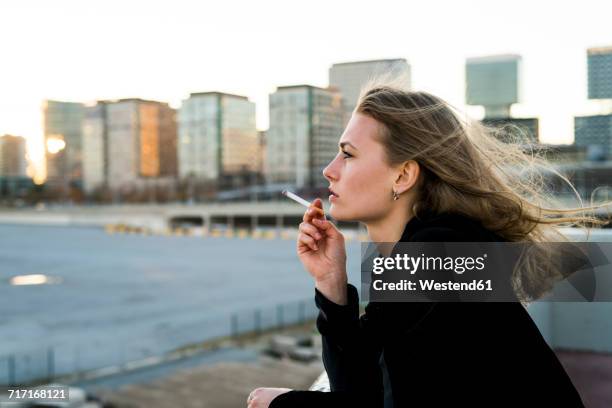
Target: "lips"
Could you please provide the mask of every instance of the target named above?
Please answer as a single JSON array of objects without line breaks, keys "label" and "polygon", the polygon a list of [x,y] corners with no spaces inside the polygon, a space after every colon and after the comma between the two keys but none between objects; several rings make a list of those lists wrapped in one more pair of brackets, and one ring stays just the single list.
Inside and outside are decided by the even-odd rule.
[{"label": "lips", "polygon": [[338,194],[337,194],[330,188],[328,188],[328,189],[330,193],[331,194],[337,197],[339,197]]}]

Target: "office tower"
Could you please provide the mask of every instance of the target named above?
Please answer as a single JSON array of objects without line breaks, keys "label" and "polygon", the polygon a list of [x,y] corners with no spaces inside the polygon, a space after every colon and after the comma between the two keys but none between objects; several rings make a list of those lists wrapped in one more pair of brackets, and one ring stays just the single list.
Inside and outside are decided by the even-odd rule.
[{"label": "office tower", "polygon": [[520,101],[519,89],[520,85],[520,73],[521,57],[517,55],[497,55],[466,59],[466,104],[471,105],[480,105],[485,107],[485,118],[509,118],[511,105]]},{"label": "office tower", "polygon": [[14,199],[24,199],[34,186],[33,181],[27,174],[26,140],[22,137],[10,135],[0,136],[0,203],[11,205],[15,203]]},{"label": "office tower", "polygon": [[612,99],[612,46],[607,47],[591,48],[587,50],[588,82],[588,99]]},{"label": "office tower", "polygon": [[340,92],[333,88],[326,89],[308,85],[281,86],[269,97],[270,109],[270,127],[266,136],[266,176],[268,183],[279,184],[286,184],[300,188],[306,188],[324,186],[328,184],[322,174],[323,170],[336,155],[338,151],[338,142],[343,130],[344,108]]},{"label": "office tower", "polygon": [[401,77],[404,81],[407,88],[411,87],[411,67],[405,59],[384,59],[380,60],[359,61],[333,64],[329,71],[329,85],[336,88],[341,92],[344,102],[346,114],[345,123],[350,119],[350,116],[356,105],[362,87],[370,79],[383,74],[388,74],[391,78],[396,77]]},{"label": "office tower", "polygon": [[581,147],[586,147],[587,160],[594,161],[603,161],[612,157],[612,113],[605,115],[595,115],[574,117],[574,123],[575,145]]},{"label": "office tower", "polygon": [[261,154],[255,122],[255,104],[243,96],[217,92],[193,93],[183,102],[178,114],[179,130],[179,173],[181,178],[191,177],[200,180],[218,181],[229,180],[230,185],[233,178],[250,173],[257,172]]},{"label": "office tower", "polygon": [[86,108],[83,128],[82,132],[83,136],[83,183],[85,191],[89,192],[100,186],[108,186],[108,160],[109,162],[108,147],[107,112],[107,101],[98,101],[95,106],[90,106]]},{"label": "office tower", "polygon": [[26,141],[23,137],[8,135],[0,136],[0,177],[27,177]]},{"label": "office tower", "polygon": [[[587,150],[587,159],[591,161],[601,161],[608,160],[612,155],[612,113],[608,112],[607,114],[591,115],[579,116],[574,118],[575,146],[584,146]],[[606,47],[591,48],[587,50],[588,82],[588,98],[596,100],[612,99],[612,46]]]},{"label": "office tower", "polygon": [[[537,143],[539,139],[539,118],[511,118],[511,108],[512,104],[520,102],[521,72],[522,58],[518,55],[509,55],[499,55],[470,58],[466,60],[466,104],[471,105],[479,105],[485,107],[485,115],[483,123],[497,127],[502,127],[509,124],[516,126],[521,130],[521,135],[512,127],[506,127],[516,137],[526,135],[529,143]],[[512,137],[504,137],[503,141],[512,141]]]},{"label": "office tower", "polygon": [[105,186],[111,189],[136,188],[147,186],[147,180],[170,179],[176,177],[177,171],[176,144],[177,132],[175,111],[165,103],[139,99],[122,99],[117,101],[100,101],[94,106],[87,108],[83,131],[85,187],[88,192],[99,186]]},{"label": "office tower", "polygon": [[80,183],[82,178],[82,123],[84,116],[84,105],[80,103],[46,100],[43,104],[44,130],[44,138],[46,150],[46,177],[48,183],[65,186],[72,182]]}]

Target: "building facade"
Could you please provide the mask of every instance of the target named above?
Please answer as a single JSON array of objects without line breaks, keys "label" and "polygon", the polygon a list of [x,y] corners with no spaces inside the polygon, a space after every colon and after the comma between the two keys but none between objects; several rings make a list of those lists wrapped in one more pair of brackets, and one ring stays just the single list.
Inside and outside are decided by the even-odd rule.
[{"label": "building facade", "polygon": [[102,101],[87,109],[83,130],[85,189],[90,191],[101,185],[113,189],[120,189],[130,187],[139,188],[147,185],[148,181],[163,178],[171,179],[177,176],[177,137],[176,112],[165,103],[139,99],[124,99],[116,101]]},{"label": "building facade", "polygon": [[411,84],[411,67],[406,59],[384,59],[380,60],[359,61],[333,64],[329,71],[329,85],[338,89],[344,99],[345,110],[346,114],[345,119],[345,124],[350,118],[350,116],[356,105],[359,97],[362,86],[366,84],[368,80],[382,74],[387,74],[392,77],[401,77],[406,88],[410,88]]},{"label": "building facade", "polygon": [[607,47],[591,48],[587,50],[588,86],[588,99],[612,99],[612,46]]},{"label": "building facade", "polygon": [[192,93],[188,99],[184,100],[178,114],[179,132],[179,173],[181,178],[194,178],[199,180],[218,181],[224,178],[231,178],[241,174],[258,172],[261,159],[261,152],[255,120],[255,104],[243,96],[217,92],[204,92],[202,93]]},{"label": "building facade", "polygon": [[298,188],[315,188],[329,184],[321,173],[338,152],[338,142],[344,127],[344,107],[341,93],[333,88],[326,89],[307,85],[278,87],[276,92],[270,95],[270,127],[266,136],[266,154],[265,171],[268,184],[285,184]]},{"label": "building facade", "polygon": [[82,103],[47,100],[43,102],[43,112],[46,171],[46,178],[48,183],[66,185],[70,183],[80,183],[82,179],[82,130],[85,108]]},{"label": "building facade", "polygon": [[466,60],[466,104],[471,105],[479,105],[485,107],[485,118],[509,118],[511,105],[520,101],[520,88],[521,56],[509,54],[507,55],[500,55],[470,58]]},{"label": "building facade", "polygon": [[22,137],[10,135],[5,135],[0,137],[0,177],[20,177],[22,178],[27,176],[26,140]]},{"label": "building facade", "polygon": [[594,161],[598,161],[609,160],[612,156],[612,114],[604,115],[578,116],[574,118],[574,124],[575,146],[584,146],[587,150],[586,154],[588,159]]},{"label": "building facade", "polygon": [[85,191],[91,191],[100,186],[107,186],[108,182],[108,165],[109,157],[108,153],[107,112],[107,102],[103,101],[99,101],[95,106],[86,107],[85,118],[82,131],[83,137],[83,184]]},{"label": "building facade", "polygon": [[[586,148],[587,160],[600,162],[612,159],[612,113],[606,111],[606,114],[579,116],[574,118],[574,145]],[[596,100],[607,99],[612,99],[612,47],[600,47],[587,49],[588,83],[588,98]]]}]

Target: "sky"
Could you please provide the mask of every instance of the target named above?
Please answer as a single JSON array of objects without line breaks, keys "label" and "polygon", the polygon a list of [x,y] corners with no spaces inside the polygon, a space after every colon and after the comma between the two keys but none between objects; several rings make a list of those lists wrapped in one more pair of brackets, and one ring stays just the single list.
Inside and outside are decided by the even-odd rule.
[{"label": "sky", "polygon": [[541,141],[545,143],[571,143],[573,139],[573,116],[612,111],[612,103],[587,101],[586,48],[612,45],[612,1],[592,0],[550,2],[541,0],[401,1],[380,0],[376,2],[355,1],[311,0],[307,2],[234,0],[215,1],[55,0],[0,1],[0,134],[13,134],[27,137],[32,172],[41,170],[43,154],[41,105],[44,98],[90,103],[96,100],[135,97],[169,102],[176,109],[191,92],[218,91],[244,95],[257,104],[257,128],[268,128],[268,96],[278,86],[297,84],[328,85],[328,70],[332,63],[385,58],[405,58],[412,65],[412,88],[436,94],[476,118],[482,115],[482,109],[464,106],[465,58],[509,53],[522,55],[522,101],[511,110],[515,116],[540,116]]}]

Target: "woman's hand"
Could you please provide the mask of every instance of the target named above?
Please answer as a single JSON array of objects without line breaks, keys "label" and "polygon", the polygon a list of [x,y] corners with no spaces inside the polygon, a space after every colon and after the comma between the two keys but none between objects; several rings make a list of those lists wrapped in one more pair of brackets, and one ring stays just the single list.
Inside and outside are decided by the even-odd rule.
[{"label": "woman's hand", "polygon": [[[316,287],[330,300],[339,304],[346,304],[346,284],[347,280],[346,269],[346,253],[344,237],[334,224],[327,220],[316,210],[309,208],[303,216],[303,221],[299,226],[299,232],[297,240],[297,254],[305,268],[315,280]],[[323,209],[321,199],[317,198],[311,205]]]},{"label": "woman's hand", "polygon": [[272,400],[277,396],[284,393],[291,391],[291,389],[285,388],[257,388],[250,393],[247,402],[247,408],[268,408]]}]

